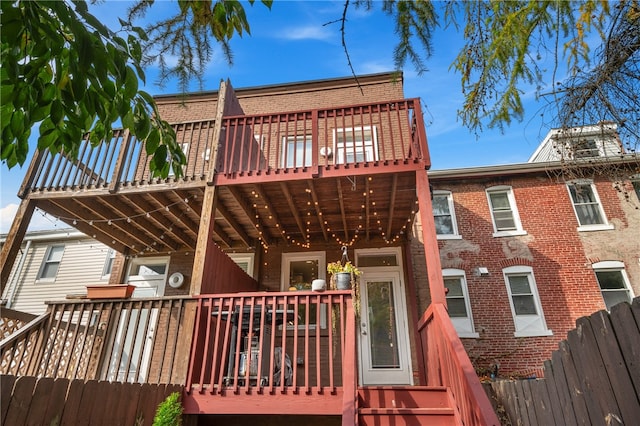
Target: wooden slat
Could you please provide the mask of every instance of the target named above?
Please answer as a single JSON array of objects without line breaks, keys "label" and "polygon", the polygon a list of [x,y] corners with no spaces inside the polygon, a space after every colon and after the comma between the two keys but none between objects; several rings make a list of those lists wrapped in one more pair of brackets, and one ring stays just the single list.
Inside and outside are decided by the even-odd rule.
[{"label": "wooden slat", "polygon": [[70,380],[64,378],[53,379],[53,386],[48,400],[46,413],[44,419],[51,421],[51,424],[61,424],[60,421],[62,419],[66,404],[67,396],[67,391],[70,385]]},{"label": "wooden slat", "polygon": [[640,399],[640,301],[640,297],[636,297],[631,305],[623,304],[614,305],[611,311],[611,318],[614,330],[626,368],[635,391],[636,396]]},{"label": "wooden slat", "polygon": [[0,375],[0,424],[6,425],[6,418],[10,405],[11,397],[16,378],[15,376],[11,375]]},{"label": "wooden slat", "polygon": [[33,393],[32,402],[30,405],[29,412],[27,420],[27,424],[32,425],[45,424],[48,402],[51,397],[54,385],[54,379],[50,378],[39,378],[35,385],[35,389]]},{"label": "wooden slat", "polygon": [[[629,374],[626,370],[624,360],[621,353],[617,338],[612,326],[609,315],[606,311],[598,311],[590,316],[588,322],[593,328],[593,336],[597,344],[597,348],[605,368],[601,374],[605,375],[609,382],[612,390],[611,398],[606,399],[607,407],[616,403],[620,411],[622,424],[631,424],[640,418],[640,405],[638,397],[633,398],[635,391]],[[605,388],[601,388],[599,392],[603,392]],[[610,409],[608,414],[613,415]],[[630,305],[623,304],[625,307]]]},{"label": "wooden slat", "polygon": [[76,425],[91,425],[91,416],[94,406],[101,403],[100,395],[104,394],[100,389],[98,382],[94,380],[86,381],[82,389],[82,393],[76,417]]},{"label": "wooden slat", "polygon": [[572,426],[571,420],[565,419],[558,390],[556,384],[555,376],[556,374],[551,361],[545,361],[544,366],[545,366],[544,371],[545,382],[551,406],[550,407],[553,417],[553,424],[562,424],[568,426]]},{"label": "wooden slat", "polygon": [[36,382],[36,377],[26,377],[18,377],[14,384],[13,393],[4,424],[7,425],[22,425],[26,422],[32,400],[32,395]]}]

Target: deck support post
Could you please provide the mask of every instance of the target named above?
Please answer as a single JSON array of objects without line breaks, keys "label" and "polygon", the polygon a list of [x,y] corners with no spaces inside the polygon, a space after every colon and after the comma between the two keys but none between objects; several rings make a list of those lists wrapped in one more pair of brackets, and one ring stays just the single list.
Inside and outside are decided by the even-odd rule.
[{"label": "deck support post", "polygon": [[22,200],[0,253],[0,293],[4,292],[6,286],[16,257],[21,245],[34,212],[36,204],[33,200],[27,198]]},{"label": "deck support post", "polygon": [[357,417],[358,415],[356,403],[357,397],[357,380],[358,370],[356,360],[356,328],[355,313],[350,299],[346,304],[346,317],[344,346],[344,353],[342,369],[343,373],[343,401],[342,426],[349,426],[358,425]]},{"label": "deck support post", "polygon": [[418,170],[416,173],[416,190],[418,195],[419,207],[418,213],[420,218],[426,263],[428,280],[431,298],[431,303],[442,303],[446,308],[446,300],[444,284],[438,244],[435,232],[435,226],[432,209],[431,192],[426,170]]}]

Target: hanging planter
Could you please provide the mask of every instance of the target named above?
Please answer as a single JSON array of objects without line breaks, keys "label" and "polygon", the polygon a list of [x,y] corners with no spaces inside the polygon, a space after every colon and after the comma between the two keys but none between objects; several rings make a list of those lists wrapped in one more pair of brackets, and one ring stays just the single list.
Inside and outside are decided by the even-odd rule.
[{"label": "hanging planter", "polygon": [[136,287],[137,286],[126,284],[121,284],[117,285],[87,285],[87,298],[92,299],[110,299],[129,298],[132,294]]},{"label": "hanging planter", "polygon": [[339,290],[347,290],[351,289],[351,273],[349,272],[341,272],[334,274],[335,276],[335,281],[336,289]]}]

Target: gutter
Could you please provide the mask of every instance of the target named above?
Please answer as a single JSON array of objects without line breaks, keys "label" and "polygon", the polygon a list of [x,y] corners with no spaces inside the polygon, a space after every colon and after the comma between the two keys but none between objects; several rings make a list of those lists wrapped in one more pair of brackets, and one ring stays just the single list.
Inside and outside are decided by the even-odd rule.
[{"label": "gutter", "polygon": [[622,158],[602,158],[601,161],[585,160],[584,163],[574,162],[569,163],[557,161],[511,164],[462,168],[435,170],[429,170],[427,173],[430,180],[457,179],[512,175],[516,175],[546,172],[571,168],[582,167],[586,168],[593,167],[615,165],[639,165],[640,159],[637,155],[629,155]]},{"label": "gutter", "polygon": [[24,251],[22,251],[18,266],[13,276],[12,282],[10,284],[10,291],[7,298],[5,302],[5,306],[7,309],[11,307],[17,291],[20,279],[24,266],[25,260],[29,253],[31,247],[32,241],[28,240]]}]

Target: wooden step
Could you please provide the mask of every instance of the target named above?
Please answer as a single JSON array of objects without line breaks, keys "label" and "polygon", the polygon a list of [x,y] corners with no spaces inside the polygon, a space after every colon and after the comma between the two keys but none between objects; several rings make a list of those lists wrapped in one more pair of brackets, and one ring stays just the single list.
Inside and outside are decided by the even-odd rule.
[{"label": "wooden step", "polygon": [[459,426],[460,422],[455,415],[454,410],[450,408],[414,408],[392,409],[364,409],[359,410],[358,423],[359,426],[416,426],[420,425],[439,426]]},{"label": "wooden step", "polygon": [[451,408],[451,399],[447,388],[438,386],[369,386],[359,388],[358,392],[359,400],[359,407],[364,408],[386,408],[390,409],[411,408]]},{"label": "wooden step", "polygon": [[447,387],[405,386],[369,386],[358,388],[358,412],[359,426],[385,426],[389,425],[400,426],[418,425],[453,426],[460,423],[452,404],[450,395]]}]

